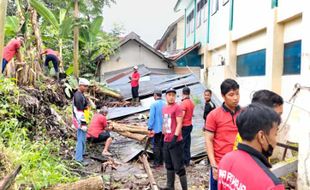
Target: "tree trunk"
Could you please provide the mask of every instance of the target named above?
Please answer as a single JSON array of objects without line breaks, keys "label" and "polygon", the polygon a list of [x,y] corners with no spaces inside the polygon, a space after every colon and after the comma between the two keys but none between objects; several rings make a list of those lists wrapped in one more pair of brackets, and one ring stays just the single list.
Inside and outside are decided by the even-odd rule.
[{"label": "tree trunk", "polygon": [[61,72],[64,72],[64,68],[63,59],[62,60],[63,56],[63,52],[62,54],[63,50],[62,52],[63,46],[63,40],[60,38],[62,37],[60,37],[58,45],[59,45],[59,57],[60,61],[59,66]]},{"label": "tree trunk", "polygon": [[42,47],[43,45],[41,36],[38,23],[37,20],[37,12],[32,8],[30,9],[31,17],[31,22],[33,31],[35,36],[36,42],[37,52],[38,52],[36,56],[38,59],[38,61],[35,61],[39,64],[33,68],[36,71],[34,72],[38,72],[37,69],[38,68],[40,69],[39,72],[41,72],[41,63],[42,65],[43,63],[41,55],[42,51]]},{"label": "tree trunk", "polygon": [[[74,64],[73,62],[74,69],[74,73],[75,77],[79,78],[79,51],[79,27],[76,25],[74,28]],[[77,24],[78,18],[79,13],[78,0],[75,0],[74,5],[74,15],[76,24]]]},{"label": "tree trunk", "polygon": [[4,30],[6,14],[7,6],[7,0],[1,0],[0,3],[0,10],[3,10],[1,11],[0,12],[0,60],[2,66],[3,53],[4,41],[5,32]]},{"label": "tree trunk", "polygon": [[92,190],[103,190],[104,188],[104,184],[102,179],[101,176],[95,176],[97,177],[92,177],[85,179],[69,184],[63,184],[55,186],[56,187],[49,188],[46,190],[68,190],[66,189],[75,190],[79,190],[83,189]]}]

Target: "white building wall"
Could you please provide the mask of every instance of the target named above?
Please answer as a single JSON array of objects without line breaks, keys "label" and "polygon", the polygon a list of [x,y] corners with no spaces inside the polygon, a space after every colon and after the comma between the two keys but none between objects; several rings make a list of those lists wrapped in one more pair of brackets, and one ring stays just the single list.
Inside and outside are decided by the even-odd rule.
[{"label": "white building wall", "polygon": [[[190,46],[194,45],[194,32],[195,31],[191,30],[189,36],[186,30],[186,47],[190,47]],[[186,14],[187,14],[185,19],[187,20],[188,15],[190,14],[193,9],[194,11],[194,1],[192,1],[189,5],[186,10]],[[187,30],[188,30],[188,26],[185,21],[186,29]]]}]

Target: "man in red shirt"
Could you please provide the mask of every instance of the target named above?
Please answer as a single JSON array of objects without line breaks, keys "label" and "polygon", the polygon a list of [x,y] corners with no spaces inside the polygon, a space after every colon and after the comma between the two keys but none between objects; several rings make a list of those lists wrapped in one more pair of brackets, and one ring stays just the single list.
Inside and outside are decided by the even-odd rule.
[{"label": "man in red shirt", "polygon": [[192,119],[195,106],[191,99],[190,98],[190,88],[186,87],[184,87],[182,91],[182,102],[181,104],[183,112],[182,132],[183,140],[184,162],[185,166],[189,166],[191,157],[190,149],[191,143],[191,133],[193,128],[192,123]]},{"label": "man in red shirt", "polygon": [[139,83],[140,75],[138,71],[138,66],[134,66],[133,68],[134,72],[133,71],[132,76],[129,77],[129,78],[131,82],[132,97],[132,101],[134,104],[134,102],[138,103],[139,101]]},{"label": "man in red shirt", "polygon": [[57,79],[59,79],[59,61],[60,63],[59,55],[58,51],[55,51],[51,49],[47,49],[41,53],[41,55],[46,54],[46,56],[44,66],[44,72],[47,74],[45,75],[49,74],[49,62],[52,61],[55,72]]},{"label": "man in red shirt", "polygon": [[163,152],[165,165],[167,172],[167,186],[163,189],[174,189],[175,175],[176,174],[179,176],[180,182],[183,190],[187,190],[187,184],[186,171],[184,165],[183,159],[182,138],[182,117],[183,115],[181,107],[176,103],[176,91],[173,87],[166,90],[166,97],[167,105],[163,109],[163,125],[164,143],[164,147]]},{"label": "man in red shirt", "polygon": [[233,150],[234,141],[238,131],[236,124],[236,118],[240,111],[240,107],[238,105],[240,97],[239,92],[239,85],[235,80],[231,79],[227,79],[222,82],[221,87],[221,92],[224,102],[221,107],[216,108],[208,114],[205,127],[205,137],[206,149],[210,163],[211,167],[210,174],[210,190],[217,190],[217,184],[218,172],[217,167],[220,161],[224,155]]},{"label": "man in red shirt", "polygon": [[284,186],[281,182],[269,169],[271,165],[266,158],[272,155],[273,149],[276,145],[276,138],[279,125],[281,121],[280,117],[273,109],[261,104],[254,103],[243,109],[237,118],[236,122],[238,127],[238,130],[243,142],[238,144],[238,150],[230,152],[222,158],[219,164],[218,187],[219,190],[235,190],[244,189],[275,190],[285,190]]},{"label": "man in red shirt", "polygon": [[90,126],[87,132],[87,140],[94,143],[97,143],[106,141],[105,144],[105,146],[102,153],[103,156],[111,156],[112,154],[108,151],[110,146],[112,142],[112,137],[110,137],[109,129],[110,130],[112,130],[112,127],[108,127],[106,116],[108,114],[108,110],[107,107],[104,107],[100,109],[99,113],[96,113],[93,117],[91,121]]},{"label": "man in red shirt", "polygon": [[23,44],[24,38],[22,37],[18,37],[9,41],[7,45],[4,48],[3,52],[2,69],[2,73],[3,73],[6,67],[6,66],[11,60],[16,54],[17,56],[17,60],[20,61],[21,61],[21,55],[19,50],[20,48]]}]

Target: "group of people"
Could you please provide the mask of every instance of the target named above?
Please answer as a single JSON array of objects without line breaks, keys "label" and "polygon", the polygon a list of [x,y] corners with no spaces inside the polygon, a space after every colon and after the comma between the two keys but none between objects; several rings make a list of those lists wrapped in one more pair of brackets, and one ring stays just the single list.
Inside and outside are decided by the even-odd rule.
[{"label": "group of people", "polygon": [[105,142],[105,145],[102,152],[102,156],[109,156],[113,155],[109,152],[109,148],[113,140],[109,132],[114,128],[109,124],[106,117],[108,113],[108,108],[104,106],[90,119],[90,112],[91,106],[89,101],[84,94],[87,90],[90,84],[89,80],[80,77],[79,81],[79,85],[78,89],[74,94],[72,102],[73,112],[73,124],[77,130],[77,139],[75,155],[75,160],[79,162],[84,165],[88,165],[88,162],[84,160],[83,156],[86,150],[86,142],[94,143],[98,143]]},{"label": "group of people", "polygon": [[[4,48],[3,53],[2,65],[2,69],[1,72],[4,73],[8,63],[16,56],[18,62],[22,62],[21,49],[21,48],[24,44],[25,39],[21,36],[17,36],[17,37],[10,40]],[[55,73],[56,78],[59,79],[59,67],[60,59],[59,52],[51,49],[45,49],[44,51],[40,53],[40,56],[45,55],[46,55],[43,67],[44,72],[47,76],[49,73],[49,63],[52,62]]]},{"label": "group of people", "polygon": [[[221,94],[224,101],[222,105],[210,112],[206,119],[205,128],[205,144],[211,167],[210,172],[210,190],[225,189],[285,189],[281,181],[268,169],[272,167],[269,161],[269,157],[271,156],[276,145],[276,141],[277,131],[281,120],[280,116],[283,111],[283,100],[281,96],[269,90],[260,90],[254,93],[251,104],[243,108],[238,105],[240,97],[239,90],[239,85],[234,79],[226,79],[221,85]],[[254,171],[255,177],[252,176]]]}]

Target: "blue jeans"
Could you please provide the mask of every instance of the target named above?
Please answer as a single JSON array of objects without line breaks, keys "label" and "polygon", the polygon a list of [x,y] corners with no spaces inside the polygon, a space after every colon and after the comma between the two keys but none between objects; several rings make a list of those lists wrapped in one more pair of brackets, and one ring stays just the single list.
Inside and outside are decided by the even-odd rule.
[{"label": "blue jeans", "polygon": [[188,126],[183,126],[182,130],[183,144],[183,148],[184,152],[183,156],[184,160],[184,164],[188,166],[190,162],[191,156],[190,148],[191,146],[191,134],[193,127],[192,125]]},{"label": "blue jeans", "polygon": [[8,61],[4,59],[2,61],[2,74],[4,72],[5,68],[8,63]]},{"label": "blue jeans", "polygon": [[54,55],[49,54],[47,55],[46,56],[45,62],[44,64],[47,68],[48,66],[50,61],[52,61],[55,72],[59,72],[59,67],[58,69],[59,65],[59,59]]},{"label": "blue jeans", "polygon": [[210,168],[210,177],[209,186],[209,190],[217,190],[218,188],[218,184],[217,180],[214,180],[212,170],[212,168]]},{"label": "blue jeans", "polygon": [[83,161],[83,154],[85,153],[86,145],[86,132],[80,129],[77,129],[77,142],[76,147],[75,160],[81,162]]}]

